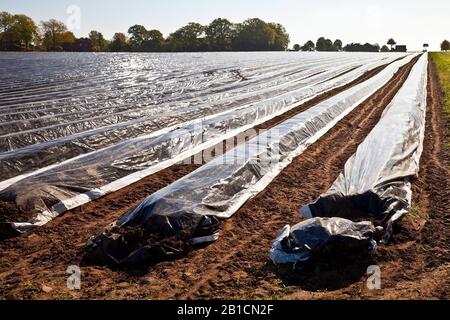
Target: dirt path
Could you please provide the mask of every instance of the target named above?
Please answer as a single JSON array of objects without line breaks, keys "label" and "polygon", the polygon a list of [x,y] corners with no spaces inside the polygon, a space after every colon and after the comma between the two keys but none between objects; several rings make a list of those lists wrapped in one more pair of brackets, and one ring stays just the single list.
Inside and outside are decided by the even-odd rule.
[{"label": "dirt path", "polygon": [[406,78],[412,64],[401,70],[390,83],[344,119],[326,135],[293,162],[266,190],[250,201],[231,219],[223,223],[221,237],[216,243],[191,253],[177,261],[165,262],[146,270],[113,271],[107,268],[93,267],[82,268],[82,291],[66,290],[67,266],[80,263],[82,249],[87,238],[102,231],[105,225],[124,213],[144,196],[161,188],[191,171],[191,166],[175,166],[126,189],[70,212],[28,235],[0,242],[0,298],[50,298],[133,299],[140,298],[161,299],[170,298],[326,298],[443,297],[448,290],[444,285],[448,275],[448,264],[444,264],[447,256],[449,199],[448,194],[448,169],[446,169],[445,134],[437,95],[435,77],[430,80],[431,90],[425,146],[421,177],[414,185],[415,197],[419,207],[412,215],[422,217],[423,223],[417,223],[417,219],[404,220],[392,246],[380,249],[376,258],[383,271],[383,291],[371,292],[365,289],[365,279],[358,265],[349,270],[317,271],[307,282],[287,278],[268,262],[267,253],[272,240],[284,224],[299,222],[298,207],[312,200],[331,185],[348,158],[377,122],[383,110]]}]

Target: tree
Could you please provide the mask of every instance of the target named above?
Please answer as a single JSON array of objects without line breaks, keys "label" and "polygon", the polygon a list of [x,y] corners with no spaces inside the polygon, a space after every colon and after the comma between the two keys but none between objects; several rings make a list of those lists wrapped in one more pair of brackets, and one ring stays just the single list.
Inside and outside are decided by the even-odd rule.
[{"label": "tree", "polygon": [[380,51],[380,47],[378,44],[374,44],[366,43],[363,45],[359,43],[353,43],[346,45],[343,49],[344,51],[349,52],[378,52]]},{"label": "tree", "polygon": [[315,45],[313,41],[310,40],[306,42],[301,48],[302,51],[314,51],[315,49]]},{"label": "tree", "polygon": [[342,51],[343,44],[341,40],[340,39],[336,39],[333,44],[333,47],[334,51]]},{"label": "tree", "polygon": [[293,49],[296,51],[300,51],[301,50],[301,46],[298,44],[294,44]]},{"label": "tree", "polygon": [[391,39],[388,39],[387,43],[390,47],[392,52],[393,49],[393,46],[397,44],[397,43],[393,38],[389,38]]},{"label": "tree", "polygon": [[327,51],[327,46],[326,39],[324,37],[320,37],[316,42],[316,44],[315,46],[317,51]]},{"label": "tree", "polygon": [[205,29],[201,24],[192,22],[172,33],[169,37],[170,48],[174,51],[200,51],[205,48],[204,45],[204,41],[202,37],[204,33]]},{"label": "tree", "polygon": [[142,51],[143,47],[143,43],[148,40],[148,32],[144,26],[140,25],[133,25],[135,26],[131,26],[128,30],[128,34],[130,34],[129,43],[131,50],[136,51]]},{"label": "tree", "polygon": [[278,23],[269,23],[268,25],[275,33],[274,42],[270,49],[270,50],[279,51],[287,51],[290,40],[289,34],[285,31],[287,30],[280,24]]},{"label": "tree", "polygon": [[148,40],[144,41],[143,47],[144,51],[150,52],[161,51],[163,46],[164,40],[163,34],[158,30],[154,29],[152,30],[148,30],[147,33],[147,39]]},{"label": "tree", "polygon": [[381,52],[389,52],[390,51],[389,48],[385,45],[384,44],[381,48]]},{"label": "tree", "polygon": [[364,46],[369,49],[370,52],[380,52],[380,45],[377,43],[374,44],[366,43]]},{"label": "tree", "polygon": [[106,40],[105,39],[102,33],[98,32],[99,31],[92,30],[89,34],[89,38],[91,41],[92,46],[92,50],[95,52],[101,52],[106,51],[108,45],[108,41]]},{"label": "tree", "polygon": [[38,28],[34,21],[29,17],[22,14],[12,16],[14,21],[12,28],[13,40],[14,44],[21,47],[24,46],[28,50],[30,44],[37,40],[39,35],[38,32]]},{"label": "tree", "polygon": [[231,50],[231,46],[233,37],[235,33],[234,25],[226,19],[218,18],[213,20],[209,25],[205,27],[206,40],[209,50],[214,51],[224,51]]},{"label": "tree", "polygon": [[62,50],[62,45],[71,41],[75,41],[73,34],[68,32],[66,25],[62,22],[58,21],[54,19],[49,19],[51,20],[41,22],[41,26],[43,35],[43,46],[45,50],[50,51],[57,51]]},{"label": "tree", "polygon": [[275,45],[276,31],[270,26],[262,20],[257,18],[247,19],[242,23],[237,25],[237,32],[236,36],[233,40],[233,49],[237,51],[268,51],[273,49]]},{"label": "tree", "polygon": [[4,50],[5,48],[6,50],[11,40],[11,29],[13,25],[14,20],[12,15],[10,13],[6,12],[0,12],[0,49]]},{"label": "tree", "polygon": [[326,39],[323,37],[321,37],[317,40],[316,45],[316,50],[319,51],[336,51],[334,47],[333,48],[333,43],[330,39]]},{"label": "tree", "polygon": [[116,52],[123,52],[128,51],[128,44],[126,35],[123,33],[115,33],[110,45],[109,51]]},{"label": "tree", "polygon": [[64,44],[73,44],[76,40],[76,38],[74,34],[70,31],[65,31],[67,32],[62,33],[61,38],[61,43]]},{"label": "tree", "polygon": [[0,12],[0,49],[8,49],[12,50],[21,49],[29,49],[30,44],[35,43],[39,39],[38,28],[34,21],[29,17],[25,15],[21,14],[16,15],[12,15],[6,12]]},{"label": "tree", "polygon": [[446,51],[450,50],[450,42],[446,40],[444,40],[441,44],[441,49],[442,51]]}]

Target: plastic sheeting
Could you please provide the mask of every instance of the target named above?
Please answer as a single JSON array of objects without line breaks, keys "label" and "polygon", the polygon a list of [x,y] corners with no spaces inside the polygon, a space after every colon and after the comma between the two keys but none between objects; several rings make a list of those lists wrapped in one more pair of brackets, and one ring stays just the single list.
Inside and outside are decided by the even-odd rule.
[{"label": "plastic sheeting", "polygon": [[418,175],[420,158],[422,153],[426,118],[427,78],[428,57],[425,53],[415,65],[406,81],[384,112],[379,122],[358,148],[356,153],[348,160],[343,171],[328,191],[313,203],[302,208],[301,213],[306,217],[335,217],[372,218],[386,228],[383,241],[387,243],[392,236],[392,224],[410,210],[412,193],[410,179]]},{"label": "plastic sheeting", "polygon": [[399,68],[413,59],[412,55],[388,66],[374,77],[312,107],[280,124],[208,163],[192,173],[150,196],[116,222],[114,228],[122,228],[139,226],[160,236],[173,236],[179,234],[187,241],[192,240],[193,233],[203,216],[214,216],[220,218],[229,218],[249,199],[267,186],[291,161],[331,128],[341,119],[390,80]]},{"label": "plastic sheeting", "polygon": [[[179,127],[183,127],[196,120],[259,103],[270,104],[274,97],[284,96],[287,107],[298,101],[301,91],[304,98],[319,93],[350,81],[370,69],[388,61],[371,58],[368,64],[366,60],[322,62],[318,65],[305,62],[299,64],[296,68],[281,69],[276,73],[271,71],[272,79],[265,76],[239,81],[232,86],[215,84],[216,94],[211,94],[200,87],[196,97],[191,99],[189,93],[184,94],[185,99],[169,103],[165,102],[154,106],[157,101],[151,101],[150,105],[143,106],[145,99],[133,105],[109,106],[82,111],[84,119],[76,120],[80,112],[70,112],[62,114],[52,114],[56,111],[46,109],[51,115],[14,121],[3,122],[1,128],[9,134],[0,135],[0,147],[4,149],[0,156],[0,169],[3,173],[4,180],[28,173],[47,166],[120,143],[125,140],[148,135],[155,136]],[[349,73],[333,79],[340,74],[350,70]],[[27,131],[24,125],[33,127]],[[287,100],[292,97],[292,101]]]},{"label": "plastic sheeting", "polygon": [[[37,101],[26,103],[27,99],[40,99],[43,93],[37,94],[28,90],[14,91],[14,96],[2,99],[0,93],[0,106],[2,106],[2,125],[0,129],[0,152],[4,153],[2,170],[9,177],[53,163],[51,155],[58,153],[60,161],[131,138],[185,122],[269,98],[279,94],[293,91],[308,84],[319,83],[360,64],[365,64],[369,59],[352,59],[327,61],[306,59],[298,61],[297,65],[279,66],[279,70],[270,70],[261,74],[229,67],[224,70],[200,70],[199,74],[180,77],[178,84],[180,93],[175,94],[176,86],[167,79],[152,78],[139,80],[127,85],[119,83],[116,88],[110,88],[106,85],[108,81],[104,79],[102,90],[109,89],[125,96],[119,100],[110,96],[104,101],[99,94],[83,91],[78,93],[82,97],[58,99],[42,102]],[[76,90],[76,85],[64,89],[70,93]],[[163,88],[156,89],[148,86],[155,83]],[[8,105],[14,97],[18,106]],[[183,83],[184,77],[191,81],[187,84]],[[136,91],[140,95],[136,96],[131,91]],[[211,68],[217,67],[211,62]],[[86,101],[81,100],[87,94]],[[241,62],[245,67],[245,60]],[[191,89],[186,89],[185,84]],[[11,159],[17,159],[14,163]]]},{"label": "plastic sheeting", "polygon": [[327,250],[329,252],[334,251],[339,254],[347,253],[351,250],[364,250],[369,253],[373,253],[377,247],[374,237],[377,230],[371,222],[362,222],[356,223],[346,219],[340,218],[314,218],[303,221],[292,228],[288,225],[284,227],[274,242],[273,246],[269,253],[270,259],[276,264],[294,264],[309,260],[315,253]]},{"label": "plastic sheeting", "polygon": [[[114,132],[109,131],[109,126],[94,129],[62,137],[36,133],[36,137],[45,139],[39,143],[14,149],[17,146],[9,140],[8,144],[13,150],[0,153],[1,169],[5,177],[12,177],[0,183],[0,198],[5,199],[14,199],[18,205],[35,213],[32,221],[12,223],[12,227],[20,231],[24,231],[33,226],[44,224],[60,213],[119,189],[227,138],[289,110],[320,93],[349,82],[370,69],[398,58],[396,55],[381,59],[373,55],[338,56],[338,61],[327,61],[328,57],[320,55],[299,65],[291,62],[287,70],[276,66],[267,67],[273,74],[268,83],[254,80],[256,86],[247,87],[246,82],[252,81],[250,72],[237,84],[225,84],[240,92],[240,99],[233,95],[232,91],[208,98],[209,104],[189,103],[178,111],[201,118],[173,126],[152,132],[163,125],[176,123],[168,123],[158,118],[162,123],[150,130],[150,134],[138,136],[146,131],[142,127],[151,127],[137,110],[138,116],[133,120],[138,128],[125,121],[119,124],[120,130],[114,125]],[[20,135],[30,133],[21,131],[16,134],[10,134],[2,137],[6,139],[16,136],[17,141],[32,141]],[[177,111],[167,106],[166,115],[176,118]],[[60,163],[51,164],[79,153],[83,153],[90,149],[94,151],[76,156]],[[255,78],[262,77],[267,81],[264,68]],[[229,110],[214,114],[210,114],[214,108]],[[220,91],[216,84],[211,86],[210,91]],[[208,117],[194,110],[207,110]],[[50,130],[51,126],[30,131]],[[217,99],[217,106],[210,104]],[[72,127],[67,124],[58,127]],[[21,176],[13,176],[20,172]],[[78,150],[73,154],[73,148]],[[46,167],[40,166],[51,163]],[[22,174],[28,170],[32,172]],[[102,131],[100,136],[95,135]]]}]

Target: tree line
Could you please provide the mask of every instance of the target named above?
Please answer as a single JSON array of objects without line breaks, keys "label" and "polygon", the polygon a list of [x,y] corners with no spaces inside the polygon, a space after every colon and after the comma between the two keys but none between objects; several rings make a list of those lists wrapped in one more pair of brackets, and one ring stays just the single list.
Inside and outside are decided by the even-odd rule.
[{"label": "tree line", "polygon": [[[324,37],[320,37],[315,43],[311,40],[307,41],[304,45],[295,44],[292,48],[296,51],[310,51],[337,52],[341,51],[350,52],[386,52],[395,51],[394,46],[397,44],[395,40],[391,38],[381,47],[378,43],[373,44],[367,43],[363,44],[359,43],[351,43],[343,46],[343,42],[339,39],[333,41]],[[389,49],[388,44],[390,47]]]},{"label": "tree line", "polygon": [[290,40],[285,28],[280,23],[269,23],[257,18],[248,19],[241,23],[233,23],[226,19],[218,18],[206,26],[192,22],[180,28],[165,38],[159,30],[153,29],[147,29],[141,25],[131,26],[128,30],[128,34],[120,33],[115,33],[111,40],[107,40],[100,31],[92,30],[86,38],[77,39],[63,22],[52,19],[42,22],[38,25],[30,18],[24,15],[14,15],[7,12],[0,12],[0,50],[31,50],[54,51],[93,51],[100,52],[104,51],[121,52],[131,51],[136,52],[176,52],[201,51],[287,51]]},{"label": "tree line", "polygon": [[[11,14],[7,12],[0,12],[0,50],[30,50],[53,51],[136,52],[192,52],[215,51],[287,51],[290,40],[289,35],[280,23],[269,23],[257,18],[248,19],[240,23],[233,23],[223,18],[217,18],[207,25],[191,22],[175,31],[165,38],[159,30],[153,29],[147,29],[142,25],[135,25],[130,27],[127,33],[115,33],[111,40],[107,40],[100,31],[92,30],[86,38],[76,38],[63,22],[52,19],[42,22],[38,25],[28,16],[21,14]],[[384,52],[395,51],[394,47],[397,43],[394,39],[390,38],[385,45],[352,43],[346,45],[339,39],[333,40],[321,37],[315,42],[309,40],[304,45],[294,44],[293,51],[318,51],[377,52]],[[441,43],[441,50],[445,51],[450,50],[450,42],[446,40]],[[424,44],[424,48],[429,46]]]}]

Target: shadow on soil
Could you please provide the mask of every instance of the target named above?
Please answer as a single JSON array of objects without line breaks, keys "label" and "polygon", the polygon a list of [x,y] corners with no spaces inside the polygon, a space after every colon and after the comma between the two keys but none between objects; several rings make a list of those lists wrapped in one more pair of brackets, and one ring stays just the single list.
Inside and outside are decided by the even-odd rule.
[{"label": "shadow on soil", "polygon": [[294,265],[276,266],[271,263],[267,263],[266,267],[270,271],[275,273],[283,282],[287,286],[297,286],[303,290],[315,292],[318,291],[333,291],[341,289],[360,281],[366,274],[368,266],[374,265],[374,257],[368,254],[350,254],[346,253],[342,255],[327,256],[323,255],[313,257],[308,261],[300,265],[292,266]]}]

